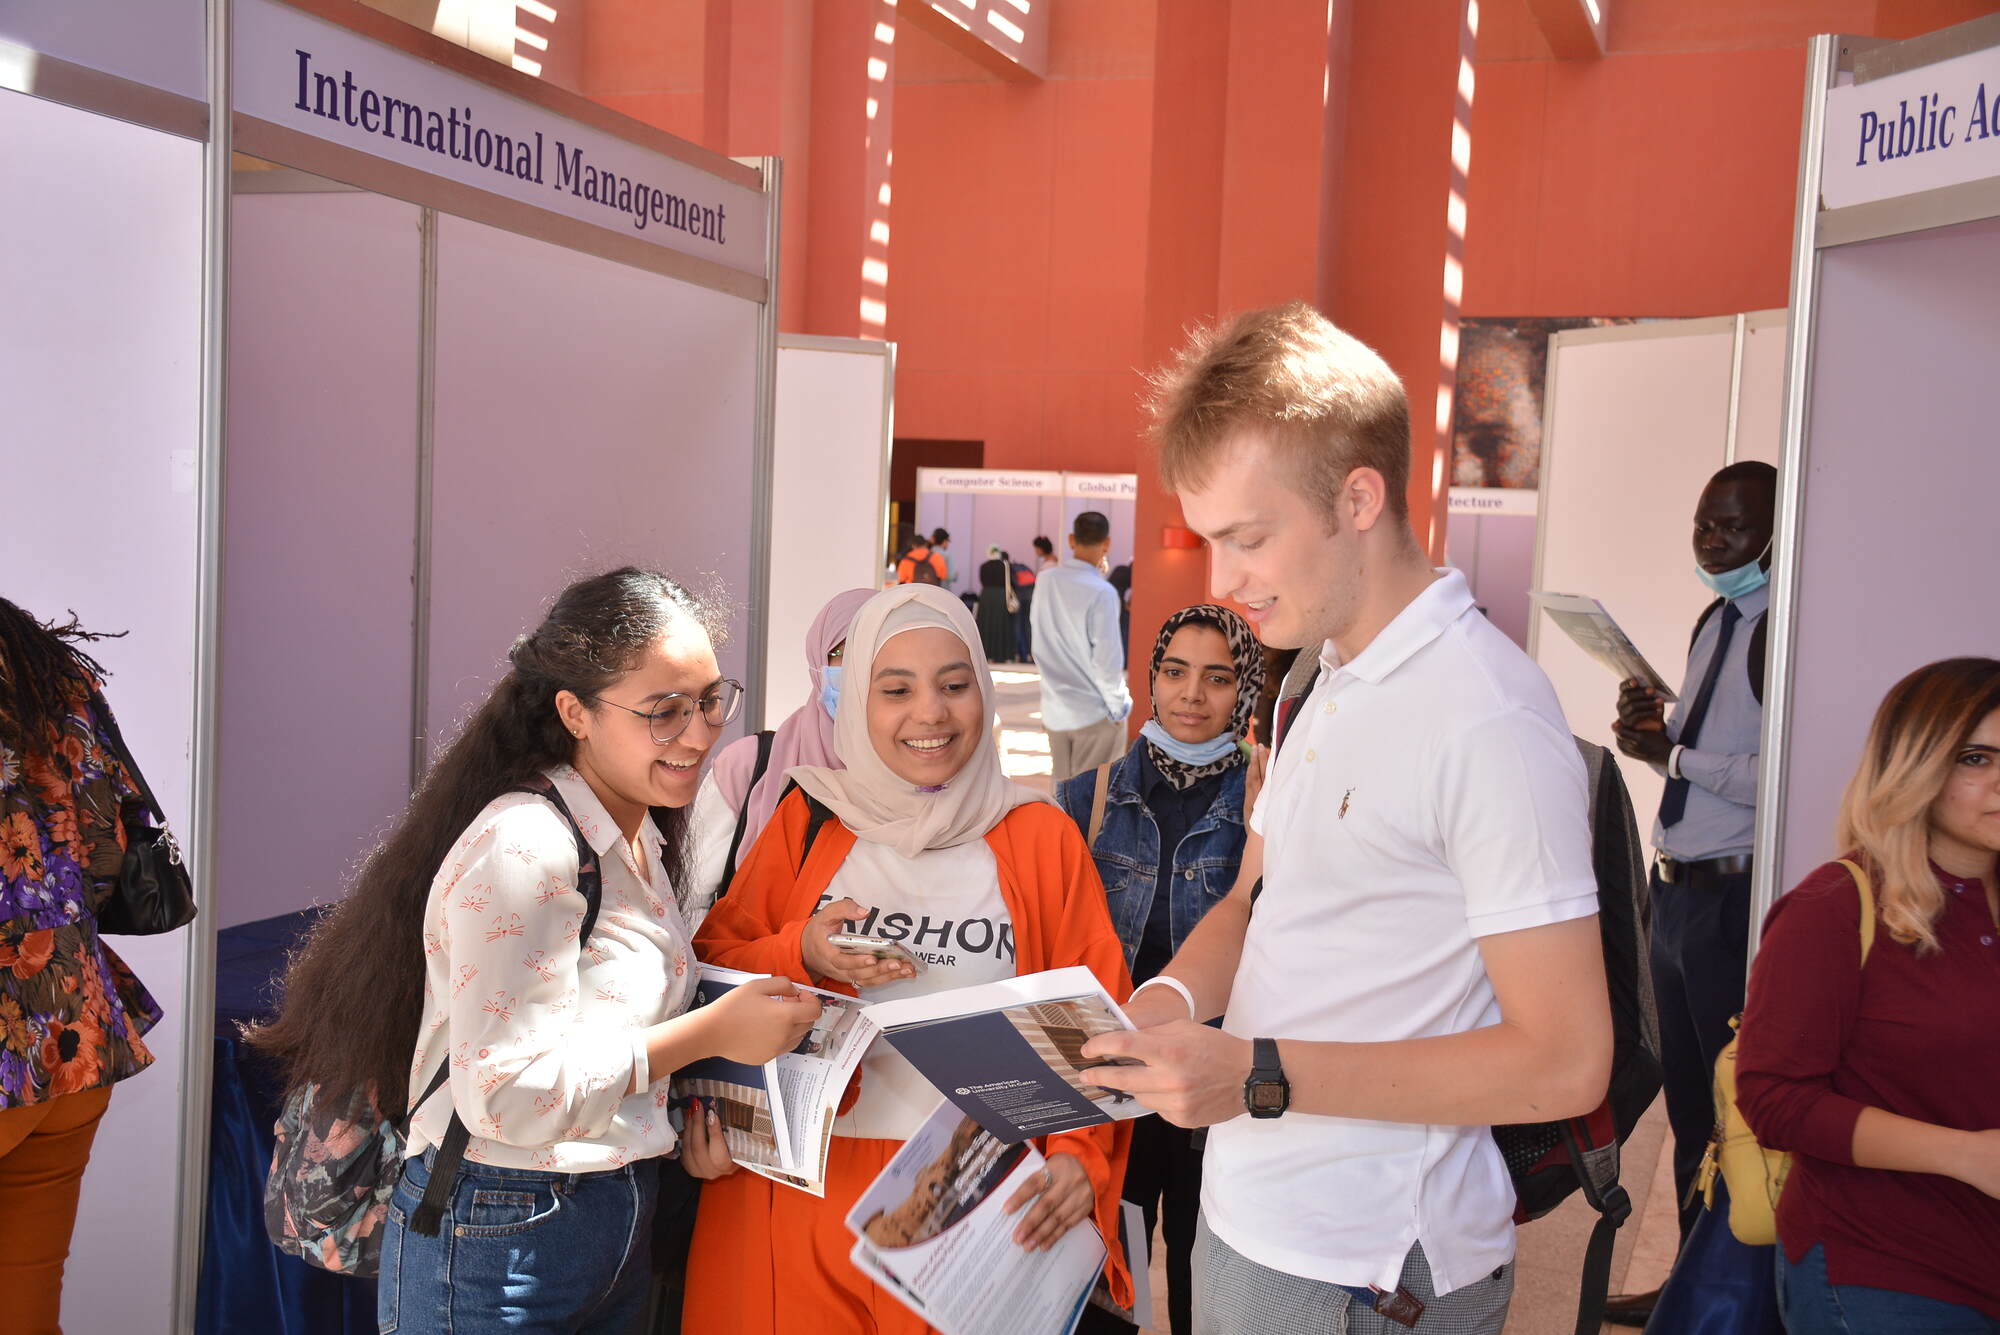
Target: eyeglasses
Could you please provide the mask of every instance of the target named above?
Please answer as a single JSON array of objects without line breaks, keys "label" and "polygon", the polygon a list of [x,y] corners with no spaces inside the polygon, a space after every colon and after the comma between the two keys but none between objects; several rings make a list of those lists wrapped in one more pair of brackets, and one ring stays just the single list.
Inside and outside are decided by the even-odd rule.
[{"label": "eyeglasses", "polygon": [[599,702],[646,719],[652,739],[661,746],[671,743],[688,728],[698,708],[710,728],[720,729],[733,720],[741,708],[744,687],[734,679],[723,679],[698,699],[682,693],[669,694],[659,699],[651,711],[642,711],[596,696]]}]

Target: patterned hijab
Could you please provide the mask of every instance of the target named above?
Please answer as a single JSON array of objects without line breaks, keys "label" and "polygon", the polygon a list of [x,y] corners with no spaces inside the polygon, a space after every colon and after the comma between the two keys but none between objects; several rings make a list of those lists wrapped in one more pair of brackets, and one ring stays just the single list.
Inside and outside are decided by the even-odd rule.
[{"label": "patterned hijab", "polygon": [[[1173,634],[1188,624],[1206,625],[1222,633],[1237,675],[1237,697],[1227,725],[1229,735],[1245,738],[1264,683],[1263,647],[1248,623],[1238,613],[1214,603],[1186,607],[1168,618],[1159,632],[1152,653],[1149,674],[1156,679]],[[1184,790],[1201,780],[1247,762],[1247,753],[1239,746],[1218,760],[1197,767],[1175,759],[1149,739],[1143,739],[1153,764],[1175,789]],[[1155,702],[1154,717],[1159,718]]]}]

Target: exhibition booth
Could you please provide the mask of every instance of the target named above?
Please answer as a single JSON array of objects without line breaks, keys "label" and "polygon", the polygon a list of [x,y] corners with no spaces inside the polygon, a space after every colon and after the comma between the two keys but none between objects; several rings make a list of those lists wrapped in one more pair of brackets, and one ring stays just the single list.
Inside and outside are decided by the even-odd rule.
[{"label": "exhibition booth", "polygon": [[1105,514],[1111,526],[1108,566],[1130,565],[1134,548],[1138,475],[1026,470],[921,468],[917,470],[916,528],[926,535],[941,527],[950,532],[959,570],[957,592],[978,592],[977,566],[986,560],[988,547],[997,545],[1015,561],[1033,568],[1036,563],[1032,541],[1037,536],[1048,536],[1059,559],[1068,559],[1067,538],[1076,515],[1090,510]]},{"label": "exhibition booth", "polygon": [[1871,44],[1835,36],[1814,40],[1808,77],[1790,308],[1790,354],[1783,403],[1785,428],[1765,707],[1754,913],[1832,855],[1836,809],[1878,703],[1897,680],[1926,663],[1957,655],[2000,656],[2000,601],[1986,539],[2000,472],[1991,434],[2000,398],[2000,117],[2000,16],[1897,43]]},{"label": "exhibition booth", "polygon": [[[234,1025],[269,1009],[268,981],[309,906],[334,899],[440,745],[503,672],[507,651],[568,579],[625,562],[661,567],[727,604],[721,667],[748,688],[739,729],[760,726],[769,691],[804,692],[766,677],[766,634],[793,645],[827,593],[880,579],[890,352],[810,348],[791,415],[838,436],[840,480],[864,472],[806,551],[773,542],[773,438],[780,357],[774,307],[779,164],[721,158],[346,0],[83,0],[0,14],[0,174],[10,183],[0,245],[22,257],[0,335],[0,398],[7,410],[10,491],[46,498],[5,536],[10,597],[46,618],[74,609],[88,628],[127,633],[93,647],[111,671],[108,694],[194,865],[203,915],[189,931],[114,943],[163,1004],[153,1069],[117,1087],[86,1178],[64,1317],[77,1330],[283,1329],[316,1302],[312,1278],[262,1245],[258,1193],[268,1150],[270,1089],[235,1067]],[[372,1302],[350,1285],[313,1319],[372,1330]],[[773,561],[784,561],[804,613],[772,604]],[[117,1283],[92,1282],[101,1257],[117,1257]]]},{"label": "exhibition booth", "polygon": [[[1691,542],[1693,513],[1704,485],[1717,470],[1744,459],[1777,464],[1781,450],[1785,312],[1764,311],[1741,315],[1565,330],[1552,335],[1546,380],[1539,502],[1533,532],[1531,590],[1581,595],[1600,601],[1660,675],[1678,689],[1696,619],[1714,596],[1699,582]],[[1529,608],[1527,646],[1555,687],[1573,733],[1612,750],[1619,682],[1544,615]],[[1648,764],[1620,755],[1621,770],[1646,833],[1665,781]],[[1485,534],[1486,548],[1519,534]],[[1505,520],[1482,520],[1490,531]]]}]

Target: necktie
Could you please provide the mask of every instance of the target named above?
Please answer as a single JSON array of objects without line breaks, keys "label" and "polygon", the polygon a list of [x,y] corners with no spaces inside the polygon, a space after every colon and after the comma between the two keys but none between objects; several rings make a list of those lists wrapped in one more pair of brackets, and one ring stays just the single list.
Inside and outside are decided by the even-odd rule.
[{"label": "necktie", "polygon": [[[1713,653],[1683,722],[1678,741],[1681,746],[1691,748],[1697,744],[1731,640],[1734,627],[1742,617],[1734,601],[1724,601],[1721,617],[1721,630]],[[1685,778],[1669,778],[1664,792],[1659,812],[1660,824],[1669,829],[1684,817],[1690,784]]]}]

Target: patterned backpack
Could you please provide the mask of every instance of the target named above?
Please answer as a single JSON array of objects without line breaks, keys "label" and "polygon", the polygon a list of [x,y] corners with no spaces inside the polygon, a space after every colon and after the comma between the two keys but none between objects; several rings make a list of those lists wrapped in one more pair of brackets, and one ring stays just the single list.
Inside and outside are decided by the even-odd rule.
[{"label": "patterned backpack", "polygon": [[[390,1199],[401,1172],[409,1117],[446,1084],[450,1063],[441,1060],[439,1070],[403,1117],[384,1117],[370,1090],[357,1091],[344,1101],[330,1099],[320,1084],[307,1083],[288,1098],[275,1129],[276,1143],[265,1191],[265,1225],[274,1246],[330,1272],[363,1276],[376,1274]],[[435,1237],[470,1136],[455,1111],[435,1157],[425,1195],[407,1225],[414,1232]],[[579,930],[578,949],[588,940],[600,908],[601,878],[597,857],[552,781],[539,775],[511,791],[529,791],[549,802],[570,826],[576,841],[579,869],[577,887],[588,905]]]}]

